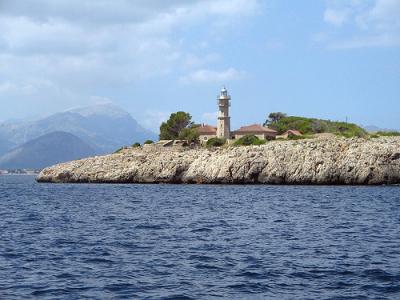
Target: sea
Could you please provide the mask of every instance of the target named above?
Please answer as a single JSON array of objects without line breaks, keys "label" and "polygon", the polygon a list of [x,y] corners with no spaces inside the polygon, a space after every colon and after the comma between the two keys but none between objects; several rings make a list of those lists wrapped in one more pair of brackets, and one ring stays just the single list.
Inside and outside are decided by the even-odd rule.
[{"label": "sea", "polygon": [[0,299],[277,299],[400,299],[400,186],[310,186],[230,185],[56,184],[38,184],[33,176],[0,176]]}]

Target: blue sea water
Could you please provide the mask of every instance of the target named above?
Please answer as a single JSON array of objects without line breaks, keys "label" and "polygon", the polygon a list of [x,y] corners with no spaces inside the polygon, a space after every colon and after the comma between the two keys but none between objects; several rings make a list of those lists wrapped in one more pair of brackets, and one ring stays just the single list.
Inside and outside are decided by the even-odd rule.
[{"label": "blue sea water", "polygon": [[0,299],[329,299],[400,299],[400,186],[375,187],[334,186],[190,185],[103,185],[37,184],[32,176],[0,176]]}]

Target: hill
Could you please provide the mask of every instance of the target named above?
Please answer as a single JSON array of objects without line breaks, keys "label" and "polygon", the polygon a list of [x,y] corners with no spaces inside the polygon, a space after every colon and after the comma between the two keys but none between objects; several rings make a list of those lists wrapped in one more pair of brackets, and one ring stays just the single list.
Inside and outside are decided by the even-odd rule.
[{"label": "hill", "polygon": [[[75,109],[59,113],[54,114],[39,120],[28,122],[11,122],[0,124],[0,136],[4,142],[2,147],[3,153],[10,149],[46,134],[56,131],[61,131],[68,132],[80,138],[87,143],[99,154],[111,152],[120,147],[125,145],[129,145],[136,141],[143,142],[148,139],[156,139],[157,135],[141,126],[133,119],[129,113],[114,105],[110,104],[98,105]],[[8,145],[5,148],[4,144]]]},{"label": "hill", "polygon": [[89,145],[77,137],[69,133],[57,131],[59,132],[53,132],[32,140],[12,150],[0,157],[0,168],[7,169],[17,169],[22,168],[39,169],[58,163],[91,156],[95,154],[95,150]]},{"label": "hill", "polygon": [[11,143],[4,139],[3,140],[0,136],[0,156],[2,153],[6,153],[11,147]]},{"label": "hill", "polygon": [[366,131],[370,133],[385,132],[400,132],[400,130],[397,129],[383,128],[373,125],[366,125],[368,126],[363,126],[363,127]]},{"label": "hill", "polygon": [[175,183],[242,184],[354,184],[400,184],[400,137],[381,137],[372,139],[333,137],[325,139],[308,139],[296,141],[287,140],[267,143],[261,146],[229,147],[215,149],[199,148],[189,149],[159,148],[155,146],[151,148],[128,148],[114,154],[64,163],[44,169],[36,179],[41,182],[98,183]]},{"label": "hill", "polygon": [[353,136],[362,137],[367,135],[367,131],[355,124],[343,122],[339,122],[327,120],[313,118],[309,118],[296,116],[285,116],[271,123],[267,126],[276,130],[281,134],[290,129],[298,130],[304,134],[331,133],[347,137],[355,137]]}]

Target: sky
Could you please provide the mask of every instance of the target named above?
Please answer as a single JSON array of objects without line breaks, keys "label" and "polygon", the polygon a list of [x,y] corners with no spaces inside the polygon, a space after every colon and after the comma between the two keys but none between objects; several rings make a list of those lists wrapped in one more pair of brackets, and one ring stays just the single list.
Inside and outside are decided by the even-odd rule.
[{"label": "sky", "polygon": [[152,0],[0,0],[0,120],[39,117],[81,106],[111,102],[122,107],[144,126],[157,132],[159,125],[172,112],[183,110],[191,113],[195,122],[216,124],[216,98],[221,88],[225,85],[231,94],[231,122],[234,129],[244,125],[264,122],[270,112],[280,111],[288,114],[354,122],[358,124],[400,129],[400,0]]}]

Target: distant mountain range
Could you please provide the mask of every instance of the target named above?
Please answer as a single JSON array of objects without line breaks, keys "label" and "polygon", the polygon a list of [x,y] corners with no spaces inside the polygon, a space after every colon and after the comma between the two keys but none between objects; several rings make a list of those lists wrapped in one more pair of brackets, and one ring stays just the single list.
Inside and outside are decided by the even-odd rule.
[{"label": "distant mountain range", "polygon": [[21,169],[25,168],[30,169],[39,169],[58,163],[87,157],[95,155],[95,150],[89,145],[79,138],[72,134],[64,132],[53,132],[32,140],[18,147],[13,149],[1,157],[0,158],[0,168],[7,169]]},{"label": "distant mountain range", "polygon": [[[112,104],[103,104],[88,107],[80,108],[54,114],[45,118],[34,121],[21,121],[5,122],[0,124],[0,161],[14,162],[12,163],[3,164],[3,169],[5,164],[10,168],[16,168],[13,166],[18,166],[22,168],[29,168],[18,162],[28,162],[23,156],[27,153],[31,153],[31,155],[36,151],[41,151],[37,143],[44,145],[50,149],[55,150],[45,152],[52,158],[48,161],[63,161],[67,156],[61,154],[58,148],[48,146],[52,144],[62,144],[59,138],[61,136],[60,132],[67,133],[80,140],[73,139],[73,143],[77,147],[69,150],[82,149],[81,153],[73,152],[76,157],[98,154],[110,153],[123,146],[132,144],[135,142],[143,142],[148,139],[157,140],[156,134],[140,126],[134,118],[128,113],[122,109]],[[48,162],[43,160],[43,164],[38,161],[38,165],[44,165]],[[90,147],[90,151],[82,145]],[[57,133],[54,135],[48,135],[51,133]],[[34,156],[38,159],[41,156]],[[11,160],[10,161],[10,157],[15,157]],[[53,143],[50,139],[54,139]]]},{"label": "distant mountain range", "polygon": [[363,127],[366,131],[371,133],[381,131],[398,131],[400,130],[393,129],[381,128],[377,126],[373,125],[366,125],[368,126],[363,126]]}]

